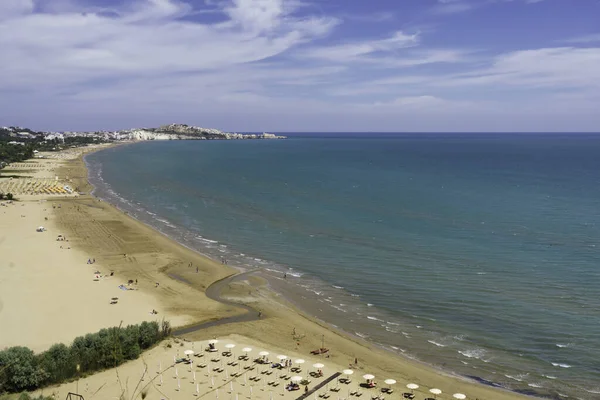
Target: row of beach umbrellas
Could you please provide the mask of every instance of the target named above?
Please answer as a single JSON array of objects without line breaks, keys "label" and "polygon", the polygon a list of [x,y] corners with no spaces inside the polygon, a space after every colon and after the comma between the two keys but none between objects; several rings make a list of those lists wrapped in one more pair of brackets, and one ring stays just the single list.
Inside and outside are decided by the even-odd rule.
[{"label": "row of beach umbrellas", "polygon": [[[458,400],[466,400],[466,395],[461,393],[455,393],[452,397]],[[414,383],[410,383],[405,386],[412,391],[418,389],[420,386]],[[428,391],[436,396],[442,393],[441,389],[433,388]],[[290,380],[293,382],[299,382],[305,379],[301,376],[293,376]],[[371,374],[365,374],[362,378],[368,381],[372,380],[376,377]],[[386,379],[384,383],[390,386],[395,384],[398,382],[393,379]],[[348,377],[354,373],[354,370],[346,369],[341,372]],[[320,363],[313,364],[313,368],[320,369],[324,368],[324,364]],[[284,355],[277,355],[277,359],[281,361],[288,359],[288,356]],[[226,344],[225,347],[231,351],[237,346],[234,344]],[[259,356],[264,357],[268,356],[270,353],[266,351],[259,352]],[[194,350],[187,350],[184,352],[188,357],[194,354]],[[304,364],[305,360],[301,359],[297,359],[293,361],[296,364]],[[241,350],[246,354],[253,349],[249,347],[246,347]],[[218,339],[212,339],[208,343],[213,345],[218,343]]]}]

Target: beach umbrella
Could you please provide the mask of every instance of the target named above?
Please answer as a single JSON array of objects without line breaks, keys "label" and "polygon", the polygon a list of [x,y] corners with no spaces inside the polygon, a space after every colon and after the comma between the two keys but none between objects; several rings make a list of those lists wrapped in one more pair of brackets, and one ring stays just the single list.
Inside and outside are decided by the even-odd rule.
[{"label": "beach umbrella", "polygon": [[315,363],[317,364],[313,364],[313,367],[317,369],[321,369],[324,368],[324,364],[320,363]]},{"label": "beach umbrella", "polygon": [[266,351],[261,351],[260,353],[259,351],[259,356],[265,357],[269,355],[270,353]]},{"label": "beach umbrella", "polygon": [[179,391],[181,387],[180,385],[180,381],[178,377],[177,382],[177,387],[178,389],[177,390]]},{"label": "beach umbrella", "polygon": [[211,339],[213,340],[209,340],[208,343],[211,344],[217,344],[219,341],[216,339]]},{"label": "beach umbrella", "polygon": [[[353,374],[354,372],[355,371],[348,369],[346,369],[342,371],[344,373],[342,374],[348,375],[348,376]],[[373,378],[372,376],[371,380]],[[365,379],[367,379],[366,377]]]},{"label": "beach umbrella", "polygon": [[163,381],[163,377],[161,373],[160,378],[160,384],[162,387]]},{"label": "beach umbrella", "polygon": [[273,400],[273,393],[274,392],[270,391],[269,399],[272,400]]},{"label": "beach umbrella", "polygon": [[371,380],[375,378],[374,375],[370,374],[365,374],[367,375],[363,375],[363,378],[366,380]]},{"label": "beach umbrella", "polygon": [[211,376],[211,387],[214,387],[214,377]]},{"label": "beach umbrella", "polygon": [[241,350],[246,353],[247,356],[247,353],[252,351],[252,348],[248,347],[246,347]]},{"label": "beach umbrella", "polygon": [[217,388],[215,394],[216,392],[216,397],[218,400],[219,396],[219,391]]},{"label": "beach umbrella", "polygon": [[304,378],[301,376],[293,376],[291,379],[292,382],[301,382]]},{"label": "beach umbrella", "polygon": [[197,382],[196,387],[196,393],[198,396],[199,392],[199,385]]},{"label": "beach umbrella", "polygon": [[288,358],[286,355],[278,355],[277,358],[282,361]]},{"label": "beach umbrella", "polygon": [[175,377],[178,377],[178,370],[176,366],[175,371]]},{"label": "beach umbrella", "polygon": [[193,382],[197,381],[196,380],[196,373],[197,372],[193,371]]},{"label": "beach umbrella", "polygon": [[457,393],[453,394],[453,397],[459,400],[463,400],[466,399],[466,395],[461,393]]},{"label": "beach umbrella", "polygon": [[396,384],[396,380],[392,379],[387,379],[383,382],[385,382],[385,384],[390,385],[390,386]]},{"label": "beach umbrella", "polygon": [[234,380],[230,381],[230,390],[232,394],[234,390],[233,384],[233,381]]},{"label": "beach umbrella", "polygon": [[235,347],[236,347],[236,345],[231,343],[228,344],[227,345],[226,343],[225,348],[232,349]]},{"label": "beach umbrella", "polygon": [[296,359],[294,362],[297,364],[301,364],[305,363],[305,360],[303,359]]},{"label": "beach umbrella", "polygon": [[193,350],[185,350],[184,353],[187,357],[188,355],[188,358],[195,353]]},{"label": "beach umbrella", "polygon": [[434,394],[435,397],[438,397],[436,396],[440,394],[443,392],[439,389],[435,388],[431,389],[430,388],[430,393]]},{"label": "beach umbrella", "polygon": [[419,385],[412,383],[410,383],[405,386],[412,391],[419,388]]}]

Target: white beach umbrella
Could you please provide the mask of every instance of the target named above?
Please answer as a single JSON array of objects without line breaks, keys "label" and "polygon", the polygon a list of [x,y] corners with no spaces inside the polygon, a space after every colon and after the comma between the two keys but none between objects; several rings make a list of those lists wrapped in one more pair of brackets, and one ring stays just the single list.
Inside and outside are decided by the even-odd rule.
[{"label": "white beach umbrella", "polygon": [[248,347],[246,347],[241,350],[246,353],[253,351],[252,350],[252,348]]},{"label": "white beach umbrella", "polygon": [[352,375],[354,372],[355,371],[348,369],[346,369],[342,371],[344,373],[342,374],[348,375]]},{"label": "white beach umbrella", "polygon": [[186,355],[189,357],[189,356],[194,355],[195,351],[194,353],[194,350],[185,350],[184,353]]},{"label": "white beach umbrella", "polygon": [[216,339],[211,339],[213,340],[209,340],[208,343],[211,344],[217,344],[219,341]]},{"label": "white beach umbrella", "polygon": [[466,399],[466,395],[461,393],[457,393],[453,394],[453,397],[459,400],[463,400]]},{"label": "white beach umbrella", "polygon": [[435,388],[429,390],[430,392],[431,393],[435,395],[433,396],[436,396],[442,393],[443,392],[439,389]]},{"label": "white beach umbrella", "polygon": [[279,355],[278,354],[277,359],[282,360],[284,360],[288,358],[288,356],[284,355]]},{"label": "white beach umbrella", "polygon": [[301,376],[293,376],[291,379],[292,382],[301,382],[304,378]]},{"label": "white beach umbrella", "polygon": [[228,344],[227,345],[226,343],[225,348],[230,349],[232,349],[236,347],[236,345],[231,343]]},{"label": "white beach umbrella", "polygon": [[371,380],[375,378],[374,375],[370,374],[367,374],[363,375],[363,378],[367,380]]},{"label": "white beach umbrella", "polygon": [[196,387],[196,394],[199,394],[199,385],[197,382]]},{"label": "white beach umbrella", "polygon": [[419,387],[419,385],[412,383],[410,383],[406,385],[407,388],[413,390],[418,389]]},{"label": "white beach umbrella", "polygon": [[324,364],[320,363],[315,363],[317,364],[313,364],[313,368],[320,369],[324,368]]},{"label": "white beach umbrella", "polygon": [[297,359],[294,361],[295,363],[300,365],[305,363],[305,360],[303,359]]},{"label": "white beach umbrella", "polygon": [[269,355],[270,353],[266,351],[261,351],[260,353],[259,351],[259,356],[260,356],[264,357]]},{"label": "white beach umbrella", "polygon": [[396,384],[396,380],[392,379],[387,379],[383,382],[386,382],[384,383],[388,385],[392,385]]}]

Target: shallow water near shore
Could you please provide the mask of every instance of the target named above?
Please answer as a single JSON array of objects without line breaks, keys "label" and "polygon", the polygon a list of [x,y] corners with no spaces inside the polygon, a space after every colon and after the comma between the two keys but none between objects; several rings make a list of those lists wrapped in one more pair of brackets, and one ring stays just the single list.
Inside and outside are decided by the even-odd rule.
[{"label": "shallow water near shore", "polygon": [[212,141],[152,142],[108,149],[86,157],[95,194],[193,249],[242,268],[262,267],[280,289],[312,314],[345,330],[392,350],[467,377],[515,390],[558,398],[596,399],[600,394],[600,333],[600,280],[598,240],[600,236],[600,137],[589,135],[338,135],[334,137],[299,135],[280,141]]}]

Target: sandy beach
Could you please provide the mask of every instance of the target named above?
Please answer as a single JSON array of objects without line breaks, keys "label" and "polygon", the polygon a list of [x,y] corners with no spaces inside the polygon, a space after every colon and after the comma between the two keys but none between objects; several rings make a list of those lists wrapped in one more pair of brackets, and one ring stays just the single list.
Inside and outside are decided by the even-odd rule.
[{"label": "sandy beach", "polygon": [[[40,352],[56,342],[69,343],[77,336],[106,327],[167,318],[176,328],[246,313],[242,308],[212,300],[205,295],[206,288],[212,283],[238,272],[181,246],[111,206],[91,196],[82,151],[72,149],[68,155],[42,161],[44,167],[10,166],[11,170],[22,169],[26,179],[47,178],[71,187],[81,194],[17,193],[18,201],[0,207],[0,246],[3,256],[0,264],[0,348],[22,344]],[[176,343],[170,340],[143,354],[141,358],[123,365],[115,370],[106,371],[57,387],[46,388],[42,392],[47,395],[54,393],[60,398],[77,390],[86,398],[112,398],[125,394],[124,398],[175,399],[194,397],[198,387],[198,397],[229,399],[298,398],[301,391],[284,391],[286,379],[260,373],[260,365],[233,379],[230,374],[237,366],[226,365],[246,346],[253,348],[251,356],[257,357],[259,351],[269,351],[271,358],[281,353],[292,359],[304,359],[303,375],[317,362],[324,363],[324,378],[351,367],[354,372],[351,383],[334,393],[328,386],[309,396],[318,399],[320,394],[329,393],[332,399],[350,398],[365,374],[373,374],[378,384],[377,389],[363,389],[362,400],[378,395],[385,379],[395,379],[394,394],[384,395],[385,399],[401,399],[408,383],[417,383],[416,398],[433,397],[428,389],[439,388],[443,393],[438,399],[450,399],[453,393],[465,393],[468,399],[514,399],[527,397],[515,393],[499,390],[444,373],[417,362],[395,356],[366,342],[350,336],[300,312],[258,275],[251,274],[224,286],[221,296],[234,302],[246,304],[262,312],[262,317],[243,322],[213,326],[187,334]],[[210,363],[211,354],[204,351],[208,340],[218,338],[218,354],[225,350],[224,344],[235,344],[233,356]],[[201,353],[202,357],[191,356],[194,365],[177,364],[177,376],[173,358],[182,358],[185,349]],[[324,355],[314,356],[309,352],[323,345],[330,350]],[[262,378],[255,382],[247,379],[258,374]],[[280,386],[267,385],[270,380],[278,381]],[[312,378],[309,389],[320,380]],[[35,232],[39,226],[44,226],[45,232]],[[213,371],[222,364],[223,372]]]}]

